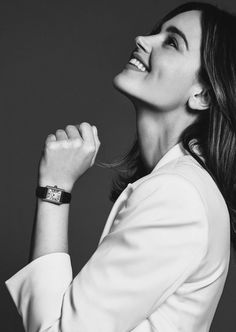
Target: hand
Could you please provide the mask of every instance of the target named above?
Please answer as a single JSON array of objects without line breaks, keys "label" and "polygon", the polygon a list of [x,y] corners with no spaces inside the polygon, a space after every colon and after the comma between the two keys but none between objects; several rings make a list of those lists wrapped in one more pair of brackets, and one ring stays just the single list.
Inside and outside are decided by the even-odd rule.
[{"label": "hand", "polygon": [[46,138],[43,154],[39,164],[39,186],[56,185],[68,191],[72,190],[74,184],[81,175],[89,168],[93,165],[100,146],[100,142],[98,138],[97,129],[95,126],[91,126],[88,122],[84,122],[78,125],[67,125],[65,129],[66,130],[58,129],[55,134],[51,134]]}]

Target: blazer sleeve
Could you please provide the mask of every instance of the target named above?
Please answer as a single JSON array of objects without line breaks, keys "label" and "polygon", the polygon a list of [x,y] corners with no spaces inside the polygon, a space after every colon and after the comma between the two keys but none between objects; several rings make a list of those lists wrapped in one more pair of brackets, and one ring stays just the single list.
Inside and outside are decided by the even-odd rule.
[{"label": "blazer sleeve", "polygon": [[118,332],[131,331],[145,319],[173,293],[199,266],[207,250],[207,236],[208,228],[205,208],[199,192],[193,184],[180,175],[170,174],[158,174],[142,182],[131,194],[124,207],[117,214],[111,230],[104,238],[94,253],[73,280],[71,268],[70,257],[67,253],[53,253],[42,256],[31,262],[5,282],[19,313],[22,317],[24,327],[26,332]]}]

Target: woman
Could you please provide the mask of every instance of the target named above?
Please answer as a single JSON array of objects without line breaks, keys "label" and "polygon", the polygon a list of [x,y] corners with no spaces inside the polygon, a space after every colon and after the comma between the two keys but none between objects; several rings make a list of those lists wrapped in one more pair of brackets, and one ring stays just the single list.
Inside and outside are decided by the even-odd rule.
[{"label": "woman", "polygon": [[[115,202],[106,223],[96,251],[77,276],[73,280],[67,237],[70,192],[78,178],[94,163],[100,144],[96,128],[87,123],[76,126],[71,125],[47,137],[44,152],[39,167],[39,183],[36,219],[30,262],[7,281],[6,285],[17,307],[26,331],[69,332],[123,332],[127,331],[144,332],[157,331],[161,332],[174,331],[208,332],[227,277],[230,255],[230,235],[233,244],[235,197],[235,110],[236,45],[233,37],[236,25],[235,17],[211,5],[200,3],[186,3],[167,14],[149,34],[136,38],[136,47],[123,71],[114,78],[114,86],[131,100],[136,111],[137,129],[137,138],[131,150],[120,164],[125,170],[114,183],[111,197]],[[50,203],[60,200],[55,185],[67,192],[62,199],[65,204],[58,205]],[[44,199],[46,192],[48,202]]]}]

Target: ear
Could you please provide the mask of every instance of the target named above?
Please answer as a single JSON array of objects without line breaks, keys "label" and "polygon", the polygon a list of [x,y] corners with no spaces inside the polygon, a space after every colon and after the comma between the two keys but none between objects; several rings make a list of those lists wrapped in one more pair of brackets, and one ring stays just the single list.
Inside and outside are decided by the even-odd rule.
[{"label": "ear", "polygon": [[208,90],[204,89],[199,85],[193,88],[189,98],[188,101],[188,106],[192,109],[201,110],[208,109],[210,105],[210,100]]}]

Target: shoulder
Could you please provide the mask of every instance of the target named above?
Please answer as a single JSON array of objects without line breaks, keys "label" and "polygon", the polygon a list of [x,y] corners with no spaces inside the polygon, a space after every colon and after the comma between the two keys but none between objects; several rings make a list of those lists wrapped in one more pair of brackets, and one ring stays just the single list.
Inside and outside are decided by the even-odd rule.
[{"label": "shoulder", "polygon": [[171,193],[172,197],[177,196],[187,196],[194,197],[202,201],[203,205],[207,205],[207,197],[211,192],[212,198],[218,197],[218,200],[224,200],[216,184],[208,172],[190,155],[186,155],[171,161],[164,165],[156,171],[152,172],[149,174],[131,184],[132,189],[134,190],[134,194],[141,199],[157,190],[162,191],[162,194],[167,193],[165,194]]},{"label": "shoulder", "polygon": [[155,172],[152,172],[132,184],[130,184],[133,190],[132,195],[133,199],[141,200],[154,195],[158,197],[160,194],[169,199],[173,198],[178,200],[182,197],[186,197],[186,199],[195,198],[201,201],[201,193],[198,188],[197,183],[199,180],[199,175],[197,176],[198,169],[197,171],[195,165],[190,163],[185,158],[181,158],[166,164]]},{"label": "shoulder", "polygon": [[177,224],[179,219],[183,220],[180,222],[187,222],[191,220],[194,222],[205,223],[206,225],[206,209],[200,193],[193,183],[177,172],[169,172],[157,172],[147,177],[141,182],[134,187],[132,192],[127,201],[127,207],[131,210],[135,209],[141,213],[146,213],[154,215],[158,215],[158,218],[169,219],[171,223],[175,219]]},{"label": "shoulder", "polygon": [[[197,252],[201,249],[205,253],[207,249],[208,239],[208,220],[205,206],[199,193],[195,185],[175,170],[170,171],[163,167],[163,169],[144,177],[143,180],[130,185],[134,188],[126,201],[125,207],[119,217],[121,220],[117,229],[122,227],[130,230],[138,228],[146,230],[150,228],[154,243],[158,237],[161,241],[166,241],[171,238],[171,243],[175,243],[176,247],[185,249],[190,248]],[[184,241],[189,241],[189,245],[183,245]],[[168,245],[171,249],[171,244]]]},{"label": "shoulder", "polygon": [[178,212],[186,215],[196,213],[198,216],[205,215],[204,219],[208,219],[208,223],[212,224],[212,229],[216,228],[216,224],[219,224],[219,230],[223,227],[228,228],[229,220],[229,212],[224,197],[213,179],[209,173],[191,156],[187,155],[176,159],[164,165],[155,172],[152,172],[146,176],[131,184],[133,190],[130,198],[130,204],[138,204],[147,198],[151,201],[155,202],[160,206],[168,208],[168,206],[175,207]]}]

